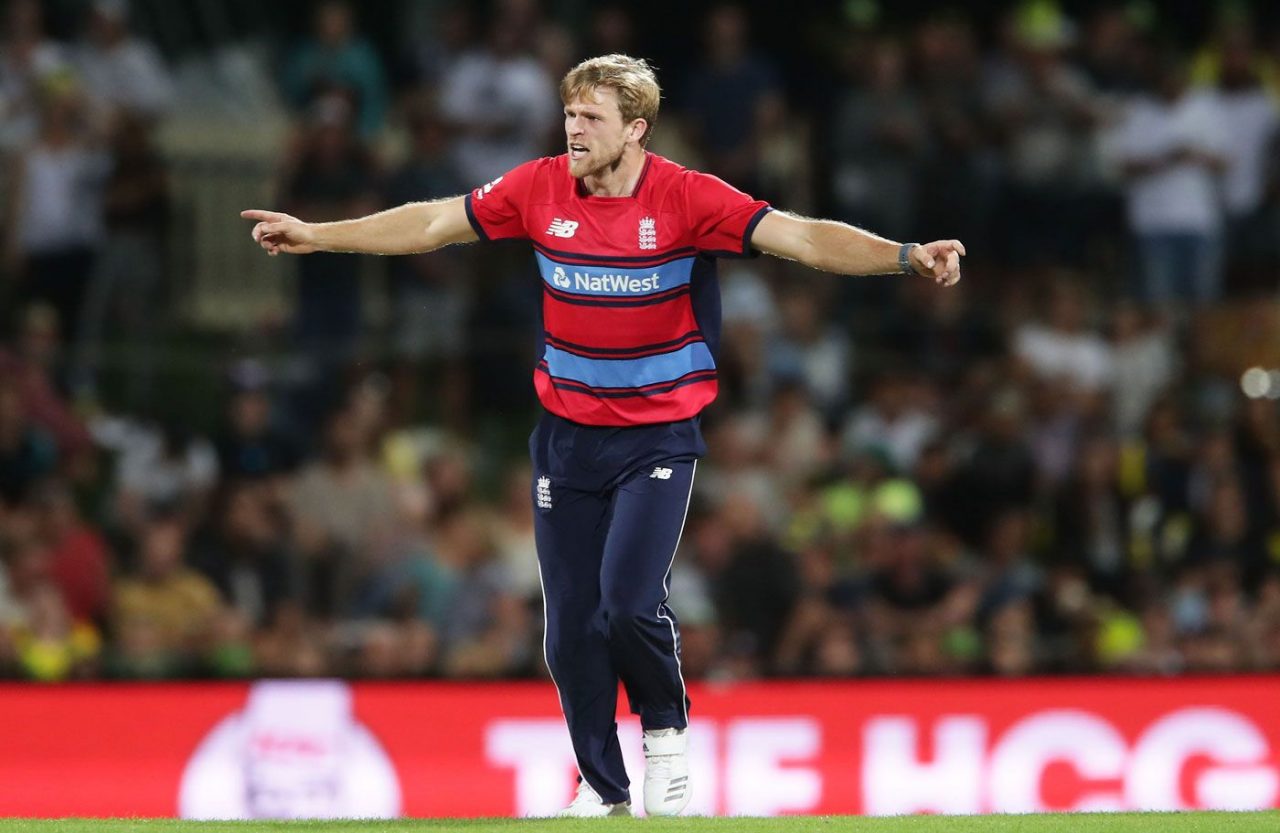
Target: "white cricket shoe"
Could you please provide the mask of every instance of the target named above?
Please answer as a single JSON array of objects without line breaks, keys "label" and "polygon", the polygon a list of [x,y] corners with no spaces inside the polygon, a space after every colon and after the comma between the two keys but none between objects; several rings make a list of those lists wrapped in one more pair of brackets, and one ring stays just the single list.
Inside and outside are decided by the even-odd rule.
[{"label": "white cricket shoe", "polygon": [[682,729],[645,730],[643,738],[643,745],[646,764],[644,783],[644,805],[648,816],[675,816],[685,809],[690,799],[686,730]]},{"label": "white cricket shoe", "polygon": [[595,818],[613,816],[631,816],[630,801],[614,804],[606,804],[595,790],[589,786],[585,780],[580,780],[573,801],[563,810],[558,813],[557,817],[568,818]]}]

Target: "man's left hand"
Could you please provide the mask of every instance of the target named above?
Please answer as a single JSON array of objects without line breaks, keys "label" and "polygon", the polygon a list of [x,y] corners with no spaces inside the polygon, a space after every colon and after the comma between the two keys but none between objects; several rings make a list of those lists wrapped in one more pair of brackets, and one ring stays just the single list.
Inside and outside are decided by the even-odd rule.
[{"label": "man's left hand", "polygon": [[918,245],[910,250],[908,257],[913,268],[917,274],[934,279],[941,286],[952,286],[960,280],[960,258],[966,254],[963,244],[957,240],[942,240]]}]

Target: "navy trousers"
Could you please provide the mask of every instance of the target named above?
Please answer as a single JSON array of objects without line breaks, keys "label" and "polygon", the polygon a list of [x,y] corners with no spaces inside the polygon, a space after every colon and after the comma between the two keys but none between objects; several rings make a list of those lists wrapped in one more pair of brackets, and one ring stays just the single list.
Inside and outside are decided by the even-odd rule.
[{"label": "navy trousers", "polygon": [[548,414],[542,417],[531,438],[536,543],[545,604],[545,657],[561,701],[581,775],[607,804],[628,800],[630,788],[616,734],[617,685],[621,680],[632,712],[639,715],[644,729],[686,728],[689,702],[681,673],[678,623],[667,603],[670,572],[688,508],[696,461],[706,451],[696,420],[624,428],[585,426]]}]

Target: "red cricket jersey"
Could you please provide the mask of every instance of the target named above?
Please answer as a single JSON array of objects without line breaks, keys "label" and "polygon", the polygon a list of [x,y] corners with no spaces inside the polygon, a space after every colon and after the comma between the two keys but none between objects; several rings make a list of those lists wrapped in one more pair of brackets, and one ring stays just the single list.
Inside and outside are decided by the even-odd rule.
[{"label": "red cricket jersey", "polygon": [[631,197],[605,197],[586,195],[568,169],[567,155],[532,160],[467,195],[465,203],[470,222],[482,240],[522,238],[532,240],[543,286],[542,339],[533,382],[546,410],[581,424],[619,426],[657,423],[693,417],[715,398],[718,389],[715,359],[720,333],[720,301],[715,269],[716,257],[750,257],[750,234],[771,207],[708,175],[687,169],[655,154],[646,153],[643,171]]}]

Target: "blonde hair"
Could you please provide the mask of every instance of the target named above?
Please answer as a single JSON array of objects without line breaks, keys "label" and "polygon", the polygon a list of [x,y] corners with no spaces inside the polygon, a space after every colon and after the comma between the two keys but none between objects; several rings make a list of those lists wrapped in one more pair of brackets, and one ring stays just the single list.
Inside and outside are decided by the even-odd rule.
[{"label": "blonde hair", "polygon": [[621,54],[611,54],[585,60],[570,70],[559,85],[562,103],[568,104],[584,94],[602,87],[612,88],[616,93],[623,122],[628,123],[638,118],[647,121],[647,129],[639,141],[642,146],[649,140],[657,117],[661,95],[661,91],[652,68],[646,61]]}]

